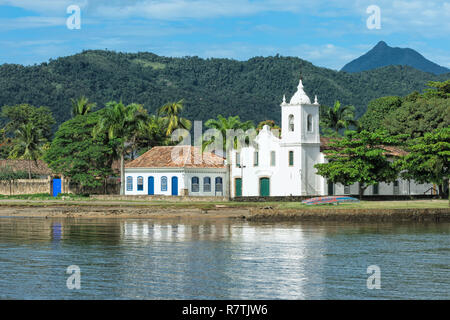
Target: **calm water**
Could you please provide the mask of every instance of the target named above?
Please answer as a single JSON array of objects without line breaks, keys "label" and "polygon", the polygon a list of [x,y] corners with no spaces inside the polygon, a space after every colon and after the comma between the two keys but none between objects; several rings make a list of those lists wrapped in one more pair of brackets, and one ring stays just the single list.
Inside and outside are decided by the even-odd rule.
[{"label": "calm water", "polygon": [[[450,224],[269,224],[204,222],[192,223],[123,219],[111,220],[12,218],[0,218],[0,298],[5,299],[373,299],[450,299]],[[81,270],[81,290],[68,290],[66,284],[66,267],[77,264]],[[381,270],[381,290],[368,290],[366,284],[368,276],[366,272],[369,265],[378,265]]]}]

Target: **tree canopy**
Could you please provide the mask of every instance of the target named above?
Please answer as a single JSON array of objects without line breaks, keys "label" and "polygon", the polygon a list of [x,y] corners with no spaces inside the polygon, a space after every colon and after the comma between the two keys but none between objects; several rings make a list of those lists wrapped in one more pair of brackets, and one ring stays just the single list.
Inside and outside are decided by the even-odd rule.
[{"label": "tree canopy", "polygon": [[402,171],[401,176],[406,179],[412,179],[420,183],[434,183],[438,185],[442,196],[445,184],[447,184],[450,176],[450,126],[445,128],[437,129],[411,141],[409,147],[409,154],[402,158],[397,163]]},{"label": "tree canopy", "polygon": [[0,119],[4,124],[4,129],[7,134],[12,135],[23,125],[31,124],[36,129],[41,131],[43,138],[50,140],[52,136],[52,127],[55,122],[51,110],[47,107],[40,107],[38,108],[28,104],[20,104],[9,106],[7,105],[2,107]]},{"label": "tree canopy", "polygon": [[345,137],[338,139],[334,139],[330,145],[330,149],[324,151],[328,163],[316,164],[317,173],[333,183],[340,183],[344,185],[351,185],[355,183],[359,183],[359,193],[361,198],[366,188],[381,182],[389,183],[396,180],[398,176],[398,169],[390,159],[388,152],[383,146],[400,145],[402,136],[392,136],[387,132],[380,129],[375,132],[363,131],[359,132],[351,131],[347,131]]},{"label": "tree canopy", "polygon": [[109,138],[106,132],[100,133],[94,137],[92,134],[93,130],[104,115],[105,109],[82,116],[80,115],[62,124],[57,131],[49,149],[44,156],[44,159],[55,173],[62,174],[82,186],[89,187],[97,187],[103,184],[103,179],[111,174],[112,158],[117,141]]}]

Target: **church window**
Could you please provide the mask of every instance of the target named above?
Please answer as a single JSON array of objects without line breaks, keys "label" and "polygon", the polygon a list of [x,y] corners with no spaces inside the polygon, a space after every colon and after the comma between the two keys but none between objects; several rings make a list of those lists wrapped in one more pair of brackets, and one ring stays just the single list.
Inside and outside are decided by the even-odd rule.
[{"label": "church window", "polygon": [[344,188],[344,194],[346,195],[350,194],[351,190],[350,191],[350,186],[349,185],[345,185]]},{"label": "church window", "polygon": [[378,183],[374,185],[373,186],[373,195],[378,195],[379,193],[379,185]]},{"label": "church window", "polygon": [[236,152],[236,160],[235,158],[236,162],[236,167],[240,167],[241,163],[240,165],[240,153],[238,152]]},{"label": "church window", "polygon": [[275,166],[276,164],[276,155],[275,151],[271,151],[271,156],[270,154],[271,158],[270,160],[271,166]]},{"label": "church window", "polygon": [[293,115],[289,115],[289,131],[293,132],[294,130],[294,117]]},{"label": "church window", "polygon": [[294,153],[293,151],[289,151],[289,166],[293,166],[294,164]]},{"label": "church window", "polygon": [[255,167],[258,166],[259,162],[259,155],[258,151],[255,151],[254,154],[254,165]]},{"label": "church window", "polygon": [[313,130],[313,120],[312,115],[308,115],[307,118],[307,130],[308,132],[312,132]]}]

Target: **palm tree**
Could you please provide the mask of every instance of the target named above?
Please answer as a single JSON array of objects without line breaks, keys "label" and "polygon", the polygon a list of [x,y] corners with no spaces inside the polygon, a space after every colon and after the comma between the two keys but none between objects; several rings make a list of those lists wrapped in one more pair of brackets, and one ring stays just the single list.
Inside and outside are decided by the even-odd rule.
[{"label": "palm tree", "polygon": [[148,150],[154,146],[162,146],[171,144],[171,139],[166,136],[165,121],[161,118],[154,115],[150,115],[144,125],[140,130],[136,138],[136,148]]},{"label": "palm tree", "polygon": [[338,136],[339,134],[339,130],[344,128],[348,129],[348,127],[352,125],[358,128],[358,123],[355,119],[355,107],[351,105],[341,106],[341,102],[336,101],[333,108],[326,108],[321,116],[321,125],[322,127],[333,131],[333,135]]},{"label": "palm tree", "polygon": [[40,129],[35,128],[32,123],[28,123],[20,126],[15,132],[14,146],[11,152],[11,157],[16,158],[28,160],[28,176],[30,180],[32,178],[31,173],[31,165],[33,160],[36,164],[39,158],[42,154],[41,147],[45,140]]},{"label": "palm tree", "polygon": [[191,122],[187,119],[179,117],[184,107],[183,104],[183,100],[179,100],[181,101],[168,103],[158,109],[158,116],[165,120],[166,124],[166,136],[170,136],[173,131],[177,129],[183,129],[190,130],[191,126],[192,126]]},{"label": "palm tree", "polygon": [[140,104],[131,104],[126,106],[121,102],[109,102],[106,106],[104,116],[95,128],[92,135],[96,136],[101,132],[106,132],[111,140],[115,139],[117,142],[114,152],[116,156],[120,158],[120,166],[121,184],[120,193],[122,196],[125,192],[124,175],[124,159],[127,152],[127,145],[133,144],[135,141],[140,129],[144,126],[148,116],[146,111]]},{"label": "palm tree", "polygon": [[[234,137],[233,141],[227,141],[227,130],[238,130],[240,129],[244,131],[255,127],[252,121],[241,122],[239,116],[230,117],[226,118],[221,115],[218,115],[217,119],[211,119],[206,122],[205,126],[209,128],[218,130],[221,134],[223,139],[223,150],[227,150],[227,159],[229,159],[228,152],[233,148],[237,148],[238,141],[238,137]],[[203,141],[202,145],[204,149],[209,145],[215,141],[214,137],[207,141]]]},{"label": "palm tree", "polygon": [[[246,131],[255,127],[252,121],[241,122],[239,116],[230,117],[226,118],[221,115],[218,115],[217,119],[212,119],[208,120],[205,124],[209,128],[218,130],[221,133],[223,141],[223,149],[226,153],[227,165],[228,167],[229,181],[231,181],[231,172],[230,168],[231,162],[231,155],[230,153],[232,148],[238,148],[238,137],[235,136],[232,141],[227,141],[227,130],[240,130]],[[214,142],[215,138],[213,137],[208,141],[202,141],[202,148],[203,150],[210,144]],[[228,187],[228,192],[229,198],[231,195],[231,185],[229,182]]]},{"label": "palm tree", "polygon": [[85,115],[90,112],[95,108],[96,104],[94,103],[90,103],[86,97],[84,96],[79,97],[81,98],[75,99],[71,99],[72,105],[72,116],[74,117],[78,115]]}]

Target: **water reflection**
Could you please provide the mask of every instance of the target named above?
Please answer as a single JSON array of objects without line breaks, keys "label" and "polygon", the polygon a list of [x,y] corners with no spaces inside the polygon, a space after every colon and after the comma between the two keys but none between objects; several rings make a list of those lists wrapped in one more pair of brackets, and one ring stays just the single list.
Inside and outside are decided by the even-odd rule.
[{"label": "water reflection", "polygon": [[[89,299],[96,298],[119,299],[309,299],[370,298],[449,298],[450,245],[449,241],[450,224],[294,224],[234,223],[207,221],[192,222],[119,219],[73,219],[0,218],[0,298]],[[366,267],[372,264],[380,265],[383,274],[382,291],[368,291],[366,287]],[[65,286],[66,277],[65,269],[72,264],[80,266],[82,275],[82,291],[70,291]]]}]

